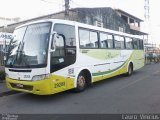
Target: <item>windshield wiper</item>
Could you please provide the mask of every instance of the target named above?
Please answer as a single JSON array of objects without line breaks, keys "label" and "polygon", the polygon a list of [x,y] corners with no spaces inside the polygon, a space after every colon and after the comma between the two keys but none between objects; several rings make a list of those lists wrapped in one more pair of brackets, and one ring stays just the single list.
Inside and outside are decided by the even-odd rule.
[{"label": "windshield wiper", "polygon": [[25,65],[29,68],[30,68],[30,66],[25,58],[27,58],[24,56],[26,56],[24,52],[23,53],[22,55],[21,53],[21,57],[22,61],[20,62],[24,62]]},{"label": "windshield wiper", "polygon": [[27,67],[30,68],[30,66],[26,61],[24,58],[24,62]]}]

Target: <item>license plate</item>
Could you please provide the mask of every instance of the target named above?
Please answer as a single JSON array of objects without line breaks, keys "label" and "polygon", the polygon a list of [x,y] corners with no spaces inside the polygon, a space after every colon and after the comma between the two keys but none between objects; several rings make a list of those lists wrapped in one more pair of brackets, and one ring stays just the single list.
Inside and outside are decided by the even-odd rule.
[{"label": "license plate", "polygon": [[19,88],[23,88],[23,84],[17,84],[15,85]]}]

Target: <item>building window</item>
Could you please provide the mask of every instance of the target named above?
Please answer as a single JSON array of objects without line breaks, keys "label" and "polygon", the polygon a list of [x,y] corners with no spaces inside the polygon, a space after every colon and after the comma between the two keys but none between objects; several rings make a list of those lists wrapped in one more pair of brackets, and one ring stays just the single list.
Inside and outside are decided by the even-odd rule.
[{"label": "building window", "polygon": [[129,20],[129,24],[133,26],[135,26],[135,22],[134,19],[130,18]]},{"label": "building window", "polygon": [[119,27],[119,31],[121,32],[125,32],[123,27]]},{"label": "building window", "polygon": [[128,17],[124,15],[121,15],[121,17],[127,24],[128,22]]}]

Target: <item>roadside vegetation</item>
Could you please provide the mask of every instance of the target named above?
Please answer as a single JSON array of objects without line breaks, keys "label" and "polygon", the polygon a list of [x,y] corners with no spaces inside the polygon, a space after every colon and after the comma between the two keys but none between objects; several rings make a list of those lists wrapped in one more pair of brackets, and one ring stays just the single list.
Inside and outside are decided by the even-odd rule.
[{"label": "roadside vegetation", "polygon": [[0,82],[3,82],[5,79],[5,71],[0,71]]}]

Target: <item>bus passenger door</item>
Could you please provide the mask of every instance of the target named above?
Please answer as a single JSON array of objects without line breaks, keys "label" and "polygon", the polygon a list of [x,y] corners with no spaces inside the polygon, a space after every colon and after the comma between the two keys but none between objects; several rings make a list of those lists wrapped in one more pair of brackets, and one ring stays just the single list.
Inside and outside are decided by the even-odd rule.
[{"label": "bus passenger door", "polygon": [[[65,63],[65,39],[63,35],[58,35],[55,42],[52,42],[52,48],[50,49],[55,49],[55,51],[53,52],[51,52],[51,73],[53,73],[53,80],[52,78],[53,83],[52,86],[54,87],[54,91],[57,92],[58,92],[62,91],[66,89],[66,83],[67,85],[66,81],[62,75],[59,75],[59,70],[60,70],[66,66]],[[53,45],[54,44],[56,45]]]},{"label": "bus passenger door", "polygon": [[[56,24],[55,23],[53,32],[54,30],[57,34],[58,32],[58,37],[56,41],[55,51],[51,54],[51,73],[58,75],[59,75],[59,80],[55,81],[57,82],[56,88],[54,89],[59,90],[67,89],[68,85],[66,85],[70,83],[70,80],[64,78],[68,73],[65,68],[70,65],[74,64],[76,60],[76,49],[75,26],[63,24]],[[53,46],[54,48],[54,45]]]}]

